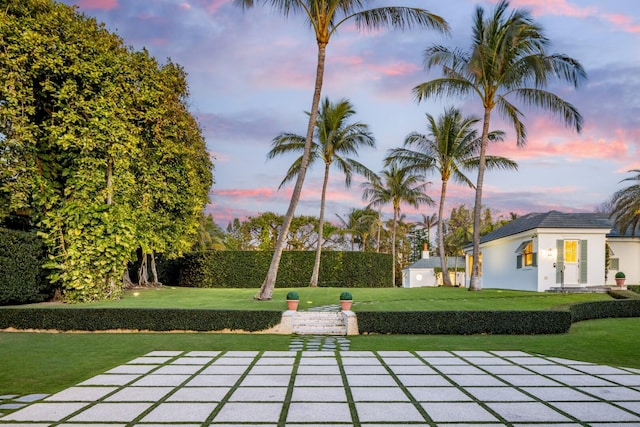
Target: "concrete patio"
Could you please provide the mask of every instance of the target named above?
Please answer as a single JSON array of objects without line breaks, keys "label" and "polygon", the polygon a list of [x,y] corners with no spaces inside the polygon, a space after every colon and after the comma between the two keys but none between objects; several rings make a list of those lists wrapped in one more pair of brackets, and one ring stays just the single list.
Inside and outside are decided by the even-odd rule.
[{"label": "concrete patio", "polygon": [[341,426],[533,426],[640,426],[640,370],[619,368],[529,354],[518,351],[377,351],[304,351],[192,351],[153,351],[51,396],[35,395],[34,402],[0,417],[0,424],[18,426],[152,426],[174,424],[182,426]]}]

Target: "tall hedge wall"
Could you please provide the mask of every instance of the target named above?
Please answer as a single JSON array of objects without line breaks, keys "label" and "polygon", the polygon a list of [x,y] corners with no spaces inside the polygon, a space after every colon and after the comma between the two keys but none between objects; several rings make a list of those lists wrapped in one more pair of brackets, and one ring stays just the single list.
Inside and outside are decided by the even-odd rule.
[{"label": "tall hedge wall", "polygon": [[[169,284],[188,287],[217,288],[258,288],[266,276],[272,257],[272,251],[211,251],[187,254],[178,262],[173,263],[171,269],[178,269],[178,273],[168,271],[161,280],[168,280]],[[362,287],[390,287],[391,283],[392,257],[388,254],[355,252],[326,252],[322,253],[319,286]],[[315,251],[285,251],[282,255],[276,287],[308,287],[314,261]],[[171,276],[177,277],[177,283],[170,283]]]},{"label": "tall hedge wall", "polygon": [[29,303],[45,301],[51,294],[52,287],[46,277],[46,273],[41,267],[46,260],[46,249],[43,242],[34,232],[30,232],[0,228],[0,305]]}]

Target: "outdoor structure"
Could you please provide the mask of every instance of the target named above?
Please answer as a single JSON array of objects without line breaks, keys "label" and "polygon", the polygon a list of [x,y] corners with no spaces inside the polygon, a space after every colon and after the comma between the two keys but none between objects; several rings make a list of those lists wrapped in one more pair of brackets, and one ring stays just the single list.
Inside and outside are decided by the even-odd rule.
[{"label": "outdoor structure", "polygon": [[[545,291],[557,288],[567,288],[601,286],[614,283],[614,277],[617,270],[626,273],[627,283],[640,283],[640,237],[622,236],[612,230],[612,222],[604,215],[592,213],[566,213],[552,211],[544,213],[533,213],[525,215],[482,237],[480,243],[481,287],[535,291]],[[472,246],[465,246],[467,277],[470,277],[472,261]]]},{"label": "outdoor structure", "polygon": [[[428,250],[426,246],[422,252],[422,258],[402,270],[403,283],[403,287],[407,288],[420,287],[434,287],[442,285],[441,261],[439,257],[430,257]],[[464,269],[465,261],[465,257],[447,257],[447,265],[450,272],[451,281],[456,285],[464,286],[466,281],[465,275],[464,271],[455,272],[455,269]]]}]

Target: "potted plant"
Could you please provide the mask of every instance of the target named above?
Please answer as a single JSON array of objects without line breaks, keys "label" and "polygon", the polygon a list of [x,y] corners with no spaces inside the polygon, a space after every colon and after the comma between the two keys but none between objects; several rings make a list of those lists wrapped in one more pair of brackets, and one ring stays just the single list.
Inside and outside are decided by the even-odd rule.
[{"label": "potted plant", "polygon": [[615,279],[617,287],[618,286],[624,286],[626,278],[625,274],[622,272],[620,271],[615,274]]},{"label": "potted plant", "polygon": [[340,294],[340,301],[341,307],[343,311],[347,311],[351,309],[352,302],[353,298],[351,293],[349,292],[345,291]]},{"label": "potted plant", "polygon": [[291,291],[287,293],[286,298],[287,302],[288,310],[296,311],[298,306],[300,297],[298,293],[294,291]]}]

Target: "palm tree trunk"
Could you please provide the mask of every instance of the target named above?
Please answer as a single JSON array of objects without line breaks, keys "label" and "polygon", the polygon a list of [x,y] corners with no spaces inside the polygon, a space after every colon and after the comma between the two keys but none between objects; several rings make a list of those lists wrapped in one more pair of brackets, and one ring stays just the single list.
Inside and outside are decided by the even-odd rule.
[{"label": "palm tree trunk", "polygon": [[314,130],[316,124],[321,94],[325,64],[326,47],[326,43],[318,42],[318,55],[315,85],[304,150],[299,172],[287,212],[284,218],[282,228],[279,235],[269,269],[266,277],[255,299],[260,300],[271,300],[276,283],[277,275],[284,245],[301,193],[310,158]]},{"label": "palm tree trunk", "polygon": [[391,244],[392,260],[392,286],[395,287],[395,281],[396,259],[396,226],[398,214],[397,215],[398,209],[394,206],[393,218],[392,229],[392,240]]},{"label": "palm tree trunk", "polygon": [[480,255],[479,249],[480,239],[480,227],[483,181],[485,169],[485,163],[486,151],[488,143],[488,136],[491,110],[485,107],[482,135],[481,146],[479,157],[478,177],[477,179],[475,199],[473,223],[473,253],[472,251],[473,261],[469,291],[480,291],[482,288],[481,284],[479,267],[480,261],[479,259]]},{"label": "palm tree trunk", "polygon": [[[443,285],[446,286],[451,287],[452,285],[449,275],[448,268],[448,263],[445,251],[444,240],[444,225],[442,221],[439,221],[438,226],[438,244],[441,266],[443,278]],[[447,180],[442,180],[441,192],[438,217],[442,218],[444,213],[444,203],[446,195],[447,187]]]},{"label": "palm tree trunk", "polygon": [[318,239],[317,248],[312,275],[309,287],[317,287],[318,283],[321,254],[323,242],[323,234],[324,216],[326,193],[329,175],[330,163],[326,163],[325,168],[323,184],[321,196],[321,201],[319,217],[318,232]]}]

